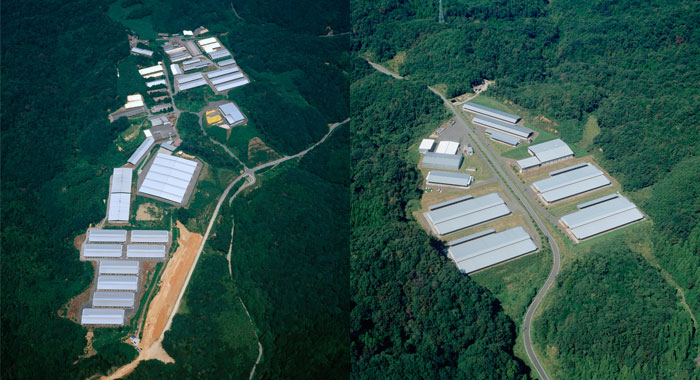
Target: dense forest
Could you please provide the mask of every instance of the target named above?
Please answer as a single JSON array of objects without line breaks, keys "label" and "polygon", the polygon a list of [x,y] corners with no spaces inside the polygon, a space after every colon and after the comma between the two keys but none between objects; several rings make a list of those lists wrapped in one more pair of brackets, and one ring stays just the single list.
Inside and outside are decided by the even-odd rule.
[{"label": "dense forest", "polygon": [[407,160],[408,147],[426,132],[437,127],[447,116],[440,99],[421,84],[391,79],[378,73],[368,73],[364,62],[357,59],[355,72],[358,76],[351,87],[352,131],[351,150],[352,177],[351,190],[351,287],[353,308],[351,314],[352,377],[359,379],[412,378],[469,379],[514,379],[526,377],[526,366],[512,355],[516,329],[493,296],[458,270],[445,256],[439,243],[432,239],[412,221],[406,219],[406,204],[419,196],[419,173]]},{"label": "dense forest", "polygon": [[[697,85],[700,71],[697,61],[700,51],[700,4],[691,1],[649,2],[587,2],[570,0],[550,2],[502,1],[445,1],[445,24],[437,23],[438,2],[356,0],[351,2],[353,49],[362,57],[388,65],[415,82],[439,86],[449,97],[472,91],[471,87],[486,79],[494,81],[487,94],[539,112],[550,124],[550,130],[572,145],[581,141],[588,118],[596,119],[600,130],[589,149],[605,169],[618,179],[654,222],[645,245],[652,251],[648,258],[652,264],[658,263],[685,292],[685,297],[695,315],[700,315],[700,271],[700,194],[697,185],[700,176],[697,149],[700,138],[700,97]],[[637,287],[658,298],[668,296],[668,283],[637,258],[624,260],[607,259],[607,273],[626,273],[631,282],[604,281],[593,269],[588,276],[582,276],[586,264],[578,264],[564,272],[559,293],[564,299],[553,298],[541,314],[556,313],[546,323],[553,327],[570,318],[594,318],[564,306],[574,298],[565,295],[577,286],[605,297],[621,298],[615,305],[594,302],[594,307],[608,307],[608,314],[595,323],[566,324],[566,334],[600,338],[613,333],[603,329],[604,323],[624,323],[628,308],[647,309],[634,301]],[[692,340],[697,348],[698,338],[684,320],[675,318],[669,324],[656,326],[645,336],[651,340],[637,356],[646,368],[630,366],[622,353],[607,357],[599,373],[594,364],[580,366],[582,372],[564,372],[565,377],[589,377],[608,378],[617,369],[630,376],[663,378],[672,374],[687,375],[692,358],[684,340]],[[603,359],[608,346],[594,344],[580,346],[572,339],[557,340],[561,367],[568,367],[584,356]],[[676,309],[676,302],[652,305],[659,312],[644,322],[652,325],[662,319],[664,308]],[[636,337],[620,331],[613,344],[623,347],[635,347]],[[591,249],[604,257],[617,251],[605,244]],[[644,286],[631,280],[652,272],[655,280]],[[542,349],[555,339],[555,333],[540,334]],[[669,331],[678,336],[669,343],[656,343]],[[659,360],[643,361],[646,354],[664,354]],[[627,287],[624,293],[614,287]]]}]

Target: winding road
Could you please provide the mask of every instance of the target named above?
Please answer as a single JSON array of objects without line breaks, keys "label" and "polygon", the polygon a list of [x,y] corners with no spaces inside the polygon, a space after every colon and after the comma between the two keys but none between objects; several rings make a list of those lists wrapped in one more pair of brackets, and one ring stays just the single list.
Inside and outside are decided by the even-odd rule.
[{"label": "winding road", "polygon": [[[535,210],[539,206],[533,203],[527,193],[526,189],[504,165],[497,156],[483,136],[472,129],[463,115],[438,91],[429,86],[430,90],[441,98],[446,106],[455,116],[459,127],[463,128],[475,149],[500,183],[504,191],[508,192],[524,206],[531,218],[546,237],[551,247],[553,257],[552,268],[546,280],[532,301],[525,315],[522,326],[522,335],[527,356],[542,380],[550,380],[534,349],[531,336],[532,324],[537,309],[554,282],[560,270],[560,254],[559,247],[545,224]],[[367,60],[372,67],[382,73],[397,79],[405,79],[380,65]]]}]

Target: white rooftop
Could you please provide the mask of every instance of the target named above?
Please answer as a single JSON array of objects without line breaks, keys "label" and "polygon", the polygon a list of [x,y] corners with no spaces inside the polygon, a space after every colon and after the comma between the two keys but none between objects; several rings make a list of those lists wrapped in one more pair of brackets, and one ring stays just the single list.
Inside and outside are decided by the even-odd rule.
[{"label": "white rooftop", "polygon": [[447,141],[440,141],[435,151],[436,153],[449,154],[453,155],[457,153],[459,149],[459,142]]},{"label": "white rooftop", "polygon": [[434,144],[434,140],[432,139],[423,139],[419,147],[419,150],[431,150]]}]

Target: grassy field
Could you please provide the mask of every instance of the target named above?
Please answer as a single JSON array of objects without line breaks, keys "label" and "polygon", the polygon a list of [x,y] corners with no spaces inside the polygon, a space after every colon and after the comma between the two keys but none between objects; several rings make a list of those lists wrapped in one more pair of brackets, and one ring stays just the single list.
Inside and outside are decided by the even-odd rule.
[{"label": "grassy field", "polygon": [[581,140],[575,144],[582,149],[590,151],[593,145],[593,140],[601,131],[599,125],[598,127],[597,118],[591,114],[588,118],[584,126],[584,129]]},{"label": "grassy field", "polygon": [[[134,10],[140,7],[138,4],[127,8],[122,7],[123,0],[117,0],[111,4],[108,10],[107,15],[113,20],[120,23],[129,29],[130,29],[142,39],[153,39],[157,38],[157,33],[153,28],[150,15],[139,19],[127,19],[127,15]],[[148,3],[148,0],[144,0],[145,3]]]}]

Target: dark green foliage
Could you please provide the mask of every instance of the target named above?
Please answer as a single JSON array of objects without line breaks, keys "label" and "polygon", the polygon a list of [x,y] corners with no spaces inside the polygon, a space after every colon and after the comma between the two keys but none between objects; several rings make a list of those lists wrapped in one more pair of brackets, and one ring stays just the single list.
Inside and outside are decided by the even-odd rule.
[{"label": "dark green foliage", "polygon": [[224,168],[236,171],[240,170],[242,167],[234,158],[230,156],[219,146],[210,141],[203,133],[199,124],[199,117],[195,114],[183,112],[178,120],[177,129],[183,141],[180,148],[187,153],[201,157],[208,163],[219,168]]},{"label": "dark green foliage", "polygon": [[139,4],[143,5],[143,0],[123,0],[121,4],[122,7],[125,8],[131,7],[131,6]]},{"label": "dark green foliage", "polygon": [[580,258],[560,274],[550,297],[558,301],[544,310],[535,323],[533,332],[537,335],[536,342],[546,342],[547,347],[540,347],[541,352],[552,354],[558,359],[557,369],[560,378],[677,379],[687,379],[700,375],[693,365],[694,354],[690,344],[692,333],[691,321],[687,313],[681,313],[676,291],[665,282],[661,275],[639,255],[615,244],[607,244],[596,247],[593,253]]},{"label": "dark green foliage", "polygon": [[131,152],[119,152],[112,142],[117,133],[127,127],[124,121],[109,125],[106,110],[118,108],[116,62],[128,56],[128,45],[122,29],[104,16],[105,2],[85,1],[36,1],[32,2],[2,2],[2,108],[2,243],[3,247],[2,280],[2,377],[10,379],[64,379],[85,378],[128,359],[132,354],[122,346],[103,347],[98,357],[72,365],[85,346],[85,329],[57,315],[61,306],[85,289],[92,280],[92,266],[79,261],[78,251],[73,248],[73,238],[104,217],[109,175],[112,168],[123,164]]},{"label": "dark green foliage", "polygon": [[352,377],[360,379],[455,378],[511,379],[525,377],[525,367],[512,353],[515,336],[514,326],[493,297],[469,278],[459,273],[456,267],[446,259],[438,242],[432,240],[411,221],[405,220],[407,202],[419,198],[419,174],[406,158],[408,147],[429,130],[448,117],[440,99],[421,84],[392,79],[381,74],[374,73],[355,82],[351,88],[352,120],[352,148],[351,285],[353,308],[351,316]]},{"label": "dark green foliage", "polygon": [[349,2],[345,1],[325,0],[300,0],[292,2],[270,2],[261,4],[258,0],[237,0],[233,3],[238,14],[247,21],[259,24],[272,23],[300,33],[308,33],[314,35],[325,35],[331,30],[336,34],[350,31],[349,18]]},{"label": "dark green foliage", "polygon": [[130,11],[126,16],[126,19],[140,19],[145,17],[151,15],[152,11],[151,10],[147,8],[142,7]]}]

